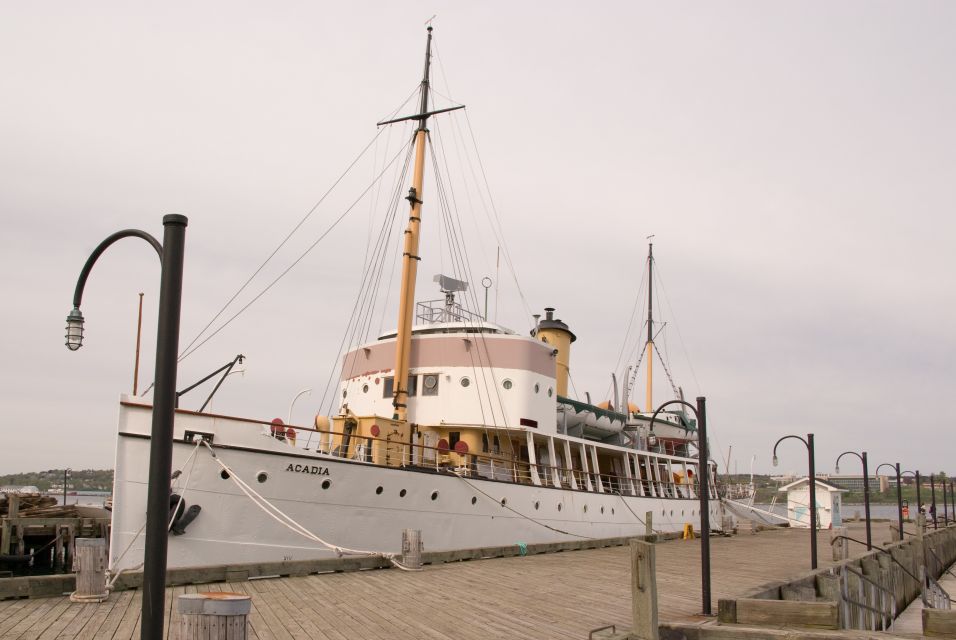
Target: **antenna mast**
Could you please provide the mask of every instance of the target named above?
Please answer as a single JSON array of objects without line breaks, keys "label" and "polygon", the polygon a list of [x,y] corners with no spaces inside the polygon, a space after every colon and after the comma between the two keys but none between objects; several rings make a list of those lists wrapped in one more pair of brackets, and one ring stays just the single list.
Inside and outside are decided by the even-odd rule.
[{"label": "antenna mast", "polygon": [[[652,302],[653,298],[653,244],[651,240],[649,244],[648,267],[648,330],[646,346],[647,371],[646,394],[646,400],[645,411],[654,411],[654,407],[652,398],[653,382],[653,354],[654,342]],[[649,240],[653,238],[653,236],[649,236]]]}]

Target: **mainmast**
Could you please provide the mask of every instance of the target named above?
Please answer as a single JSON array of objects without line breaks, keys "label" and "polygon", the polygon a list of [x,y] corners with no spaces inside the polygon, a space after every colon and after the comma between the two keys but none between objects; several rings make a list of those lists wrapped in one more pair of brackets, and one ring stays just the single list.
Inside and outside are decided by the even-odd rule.
[{"label": "mainmast", "polygon": [[653,351],[654,347],[653,318],[653,243],[649,241],[648,270],[648,330],[646,346],[646,353],[645,357],[647,362],[646,397],[645,411],[655,411],[652,400],[653,378]]},{"label": "mainmast", "polygon": [[430,70],[432,27],[428,26],[423,78],[420,87],[421,95],[419,113],[378,123],[379,126],[410,120],[419,120],[419,126],[415,133],[415,158],[413,170],[413,183],[406,198],[410,204],[409,220],[405,232],[402,265],[401,290],[399,300],[398,325],[396,339],[396,356],[393,383],[393,420],[405,420],[407,413],[408,385],[415,290],[418,263],[421,259],[419,255],[422,195],[425,158],[425,149],[428,133],[426,125],[429,116],[465,108],[464,105],[429,111]]},{"label": "mainmast", "polygon": [[407,413],[409,367],[417,269],[419,256],[422,197],[428,110],[432,27],[428,26],[423,79],[421,83],[421,99],[418,117],[419,126],[415,133],[415,156],[412,185],[406,198],[410,204],[409,220],[405,231],[402,264],[401,291],[399,299],[398,325],[396,340],[396,360],[394,372],[393,419],[405,421]]}]

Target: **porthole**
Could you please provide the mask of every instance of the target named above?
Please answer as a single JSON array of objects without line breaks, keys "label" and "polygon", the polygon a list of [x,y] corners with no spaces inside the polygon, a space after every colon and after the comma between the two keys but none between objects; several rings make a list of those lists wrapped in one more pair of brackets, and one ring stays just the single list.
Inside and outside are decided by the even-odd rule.
[{"label": "porthole", "polygon": [[558,511],[561,511],[562,509],[562,505],[560,502],[557,506]]},{"label": "porthole", "polygon": [[502,498],[500,502],[501,506],[506,506],[507,502],[507,498]]},{"label": "porthole", "polygon": [[423,396],[433,396],[438,395],[439,378],[437,374],[428,374],[421,377],[423,386],[422,393]]},{"label": "porthole", "polygon": [[670,512],[670,516],[673,517],[674,513],[672,509]]},{"label": "porthole", "polygon": [[587,505],[584,505],[583,509],[584,513],[587,513],[588,509]]},{"label": "porthole", "polygon": [[535,510],[538,510],[540,506],[540,505],[539,501],[535,501],[534,506]]},{"label": "porthole", "polygon": [[259,483],[263,483],[267,481],[268,477],[268,474],[264,471],[259,471],[256,476],[256,478]]},{"label": "porthole", "polygon": [[322,482],[321,487],[324,491],[325,490],[329,489],[331,485],[331,481],[327,479]]},{"label": "porthole", "polygon": [[363,393],[367,393],[369,389],[369,385],[368,384],[364,384],[362,388]]},{"label": "porthole", "polygon": [[684,510],[683,509],[681,512],[682,518],[685,514]]},{"label": "porthole", "polygon": [[692,510],[691,515],[694,516],[695,514],[695,510]]},{"label": "porthole", "polygon": [[537,383],[535,383],[534,388],[534,393],[539,393],[540,389],[540,385]]},{"label": "porthole", "polygon": [[230,478],[230,474],[225,470],[222,470],[220,474],[221,478],[225,480]]},{"label": "porthole", "polygon": [[603,514],[605,513],[605,509],[603,505],[600,510],[601,514]]},{"label": "porthole", "polygon": [[466,388],[470,386],[470,379],[466,377],[462,377],[460,381],[461,386]]},{"label": "porthole", "polygon": [[477,497],[472,497],[471,500],[471,504],[474,505],[475,505],[477,501]]},{"label": "porthole", "polygon": [[343,389],[342,393],[342,397],[345,398],[347,397],[347,390]]},{"label": "porthole", "polygon": [[612,506],[611,513],[613,515],[615,514],[615,510]]},{"label": "porthole", "polygon": [[407,493],[407,490],[405,489],[401,489],[399,493],[400,497],[405,497]]},{"label": "porthole", "polygon": [[431,494],[431,500],[434,501],[438,499],[439,493],[438,491],[433,491]]},{"label": "porthole", "polygon": [[513,382],[509,379],[507,379],[502,382],[502,387],[507,390],[511,390],[513,386]]},{"label": "porthole", "polygon": [[552,397],[553,393],[553,388],[549,387],[548,392],[548,397]]},{"label": "porthole", "polygon": [[382,486],[378,486],[375,491],[376,494],[379,495],[383,493],[383,488]]},{"label": "porthole", "polygon": [[662,510],[662,516],[666,516],[666,511],[664,510]]}]

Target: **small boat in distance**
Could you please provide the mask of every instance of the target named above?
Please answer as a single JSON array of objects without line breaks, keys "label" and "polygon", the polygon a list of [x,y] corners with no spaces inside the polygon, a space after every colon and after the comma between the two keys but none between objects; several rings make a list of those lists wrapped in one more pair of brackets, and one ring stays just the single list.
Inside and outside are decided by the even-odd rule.
[{"label": "small boat in distance", "polygon": [[[401,241],[401,266],[396,329],[354,343],[342,357],[335,410],[304,426],[178,408],[174,428],[169,567],[308,559],[350,554],[393,555],[400,552],[403,529],[419,529],[426,549],[436,551],[643,534],[648,511],[656,531],[679,531],[687,524],[700,529],[699,473],[710,474],[709,521],[720,528],[722,510],[715,487],[717,469],[693,456],[694,424],[680,413],[662,413],[651,426],[649,413],[593,405],[568,393],[569,370],[575,334],[550,306],[524,335],[488,319],[469,286],[466,246],[453,245],[456,273],[434,277],[442,296],[435,300],[415,301],[421,234],[429,220],[424,207],[426,157],[430,149],[429,119],[463,107],[433,108],[430,90],[432,30],[429,26],[417,113],[381,123],[416,122],[409,144],[411,167],[407,222]],[[143,561],[151,405],[144,397],[121,396],[116,458],[110,562],[112,572],[136,567]],[[442,208],[441,181],[436,178],[435,212]],[[653,348],[653,321],[648,330],[648,354]]]}]

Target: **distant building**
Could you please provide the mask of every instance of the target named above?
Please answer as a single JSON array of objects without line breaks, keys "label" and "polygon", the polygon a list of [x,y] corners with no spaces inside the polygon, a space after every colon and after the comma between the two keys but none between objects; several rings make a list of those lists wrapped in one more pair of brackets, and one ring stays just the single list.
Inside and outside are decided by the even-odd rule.
[{"label": "distant building", "polygon": [[[864,477],[861,473],[860,475],[830,475],[826,477],[827,481],[836,486],[854,492],[862,492],[864,488]],[[885,476],[872,475],[868,477],[868,483],[870,491],[882,493],[888,490],[889,485],[888,478]]]}]

